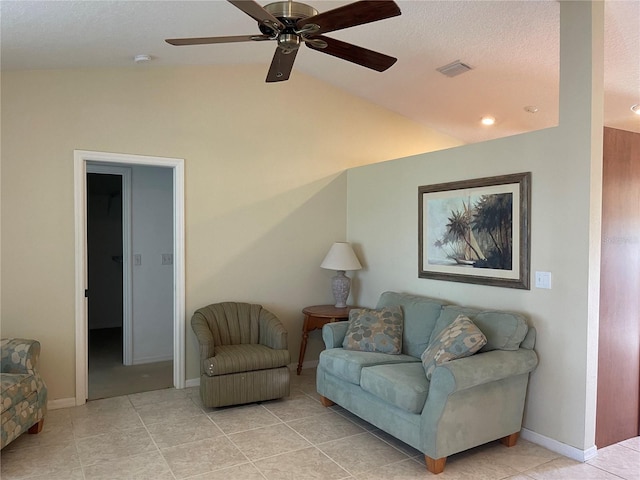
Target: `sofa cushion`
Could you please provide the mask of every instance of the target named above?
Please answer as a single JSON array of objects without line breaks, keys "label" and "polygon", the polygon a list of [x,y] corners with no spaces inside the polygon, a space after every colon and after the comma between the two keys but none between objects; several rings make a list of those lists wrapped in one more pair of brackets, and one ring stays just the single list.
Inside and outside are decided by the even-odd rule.
[{"label": "sofa cushion", "polygon": [[522,315],[515,313],[500,311],[484,311],[472,308],[451,305],[443,307],[441,315],[431,336],[431,339],[435,338],[438,334],[456,318],[460,315],[464,315],[471,319],[474,323],[483,333],[487,339],[487,344],[479,351],[483,352],[495,350],[518,350],[528,331],[528,326],[526,320]]},{"label": "sofa cushion", "polygon": [[263,345],[257,344],[241,344],[239,345],[224,345],[216,346],[214,356],[203,361],[204,370],[208,376],[212,376],[251,371],[276,368],[289,365],[290,359],[290,355],[288,350],[273,349]]},{"label": "sofa cushion", "polygon": [[472,355],[481,349],[487,342],[486,338],[480,329],[467,317],[463,315],[459,315],[449,326],[444,329],[434,338],[421,357],[427,379],[431,379],[432,372],[437,366],[452,360],[465,357]]},{"label": "sofa cushion", "polygon": [[21,402],[29,397],[36,392],[35,377],[31,374],[12,374],[2,373],[0,376],[0,398],[2,398],[2,413],[16,406]]},{"label": "sofa cushion", "polygon": [[389,292],[384,292],[380,297],[378,302],[376,308],[380,308],[393,305],[400,305],[402,309],[404,320],[402,348],[402,353],[415,357],[419,357],[426,348],[429,342],[430,337],[438,319],[442,308],[446,303],[442,301],[425,297],[403,293]]},{"label": "sofa cushion", "polygon": [[361,372],[363,368],[376,365],[393,364],[413,362],[421,366],[419,358],[414,357],[402,354],[396,355],[392,355],[376,352],[366,352],[347,350],[340,348],[334,348],[322,351],[319,360],[319,364],[333,375],[352,384],[360,385]]},{"label": "sofa cushion", "polygon": [[428,394],[429,386],[423,367],[419,362],[401,364],[370,366],[362,369],[360,384],[362,389],[399,408],[412,413],[421,414]]},{"label": "sofa cushion", "polygon": [[354,309],[349,312],[349,322],[343,345],[345,349],[369,352],[379,352],[389,354],[400,354],[402,343],[403,317],[401,308],[396,305],[375,310],[366,308]]}]

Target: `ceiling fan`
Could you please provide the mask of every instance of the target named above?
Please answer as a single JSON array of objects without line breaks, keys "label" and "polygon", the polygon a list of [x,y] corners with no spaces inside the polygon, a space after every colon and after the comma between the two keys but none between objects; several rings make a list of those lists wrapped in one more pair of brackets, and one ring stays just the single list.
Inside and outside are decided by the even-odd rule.
[{"label": "ceiling fan", "polygon": [[253,0],[227,0],[232,4],[257,21],[261,34],[252,35],[167,39],[167,43],[178,46],[255,41],[277,40],[277,47],[265,82],[277,82],[287,80],[291,73],[296,55],[301,44],[305,44],[310,48],[380,72],[384,71],[396,63],[396,58],[328,37],[322,34],[400,15],[401,11],[393,0],[363,0],[321,13],[311,6],[291,0],[271,3],[263,7]]}]

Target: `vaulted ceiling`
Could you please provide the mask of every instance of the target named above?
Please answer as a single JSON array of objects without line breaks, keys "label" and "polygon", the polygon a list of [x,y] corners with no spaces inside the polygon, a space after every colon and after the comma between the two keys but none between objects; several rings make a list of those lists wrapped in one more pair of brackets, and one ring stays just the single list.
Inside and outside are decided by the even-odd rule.
[{"label": "vaulted ceiling", "polygon": [[[553,126],[558,120],[559,38],[559,2],[526,0],[518,1],[397,1],[403,15],[377,22],[332,32],[328,36],[397,57],[397,63],[385,72],[379,73],[305,47],[298,53],[292,75],[302,72],[468,143],[486,140]],[[165,38],[259,34],[257,23],[232,4],[222,0],[196,1],[127,0],[69,1],[15,1],[1,0],[1,70],[109,67],[147,68],[176,65],[263,64],[265,77],[275,49],[275,43],[269,41],[175,47],[164,42]],[[633,114],[629,107],[640,102],[640,0],[607,0],[605,6],[605,125],[640,132],[640,115]],[[458,60],[471,67],[470,71],[454,77],[446,77],[435,69]],[[309,4],[322,12],[350,3],[343,1],[309,0]],[[496,123],[491,127],[480,125],[480,118],[486,115],[495,117]],[[138,54],[151,55],[151,61],[136,65],[132,59]],[[287,81],[270,84],[272,89],[287,89]]]}]

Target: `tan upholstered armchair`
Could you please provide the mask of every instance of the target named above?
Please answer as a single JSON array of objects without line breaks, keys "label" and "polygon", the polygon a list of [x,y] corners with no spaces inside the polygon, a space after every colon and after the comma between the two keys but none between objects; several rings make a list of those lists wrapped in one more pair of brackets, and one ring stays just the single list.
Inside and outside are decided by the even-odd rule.
[{"label": "tan upholstered armchair", "polygon": [[198,309],[192,317],[191,324],[200,345],[200,392],[203,403],[208,407],[217,407],[275,399],[289,395],[290,372],[288,366],[290,359],[287,343],[287,332],[277,317],[260,305],[230,302],[224,302],[211,305]]}]

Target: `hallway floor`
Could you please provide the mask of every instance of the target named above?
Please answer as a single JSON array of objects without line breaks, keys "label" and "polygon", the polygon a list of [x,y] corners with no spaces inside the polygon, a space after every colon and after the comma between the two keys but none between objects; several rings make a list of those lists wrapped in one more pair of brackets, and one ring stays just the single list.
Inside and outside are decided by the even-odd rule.
[{"label": "hallway floor", "polygon": [[117,328],[90,330],[89,347],[89,399],[94,400],[168,388],[173,387],[173,360],[128,366],[122,365],[122,328]]}]

